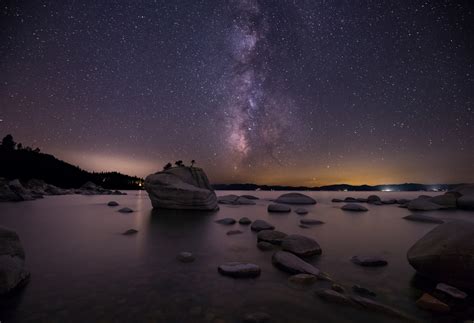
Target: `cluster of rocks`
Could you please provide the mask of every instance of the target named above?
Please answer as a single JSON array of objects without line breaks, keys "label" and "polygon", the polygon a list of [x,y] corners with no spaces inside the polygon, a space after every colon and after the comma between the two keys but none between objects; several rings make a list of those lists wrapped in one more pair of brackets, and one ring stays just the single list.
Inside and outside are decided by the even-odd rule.
[{"label": "cluster of rocks", "polygon": [[432,197],[431,196],[421,195],[417,198],[402,205],[410,210],[417,211],[428,211],[444,209],[452,209],[456,208],[461,209],[474,210],[474,184],[467,184],[458,187],[451,191],[447,192],[443,194]]},{"label": "cluster of rocks", "polygon": [[36,179],[31,179],[24,185],[17,179],[9,181],[3,178],[0,178],[0,202],[27,201],[45,197],[43,196],[56,195],[78,194],[87,195],[120,195],[127,194],[116,190],[115,191],[102,188],[102,187],[90,182],[85,183],[80,189],[65,189],[49,184],[42,180]]},{"label": "cluster of rocks", "polygon": [[408,200],[404,199],[394,199],[382,200],[379,196],[375,195],[371,195],[366,198],[361,198],[347,197],[344,199],[332,199],[332,202],[337,203],[343,203],[341,202],[350,203],[366,203],[376,205],[381,205],[400,204],[404,204],[408,202]]}]

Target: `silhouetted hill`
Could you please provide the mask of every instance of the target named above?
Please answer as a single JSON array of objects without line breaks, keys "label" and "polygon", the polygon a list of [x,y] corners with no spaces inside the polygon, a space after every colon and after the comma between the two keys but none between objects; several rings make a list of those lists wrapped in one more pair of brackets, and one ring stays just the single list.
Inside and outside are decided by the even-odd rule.
[{"label": "silhouetted hill", "polygon": [[77,188],[89,181],[93,182],[107,189],[140,189],[140,184],[144,181],[140,178],[121,174],[117,172],[89,172],[63,161],[58,159],[51,155],[39,152],[39,149],[33,150],[29,147],[16,149],[16,145],[6,144],[0,146],[0,176],[9,179],[19,179],[25,182],[32,178],[41,179],[50,184],[64,188]]}]

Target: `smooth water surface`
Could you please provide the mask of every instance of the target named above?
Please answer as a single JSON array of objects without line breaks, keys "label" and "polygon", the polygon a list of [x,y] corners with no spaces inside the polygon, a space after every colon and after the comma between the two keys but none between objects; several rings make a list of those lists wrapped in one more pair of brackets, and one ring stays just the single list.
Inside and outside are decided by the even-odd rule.
[{"label": "smooth water surface", "polygon": [[[297,287],[287,282],[289,275],[276,269],[271,263],[272,252],[263,252],[256,248],[256,235],[249,227],[238,224],[227,226],[218,224],[214,221],[223,217],[263,219],[273,224],[281,231],[306,235],[316,239],[322,247],[323,253],[308,260],[349,290],[354,283],[376,291],[378,301],[395,307],[423,321],[437,320],[451,322],[460,318],[465,319],[464,314],[437,316],[420,310],[414,305],[421,292],[414,271],[406,260],[406,252],[410,246],[437,224],[411,222],[401,218],[413,212],[393,205],[376,206],[366,205],[370,211],[363,213],[345,212],[339,209],[343,204],[330,202],[332,198],[367,197],[370,192],[304,192],[318,200],[318,205],[305,206],[310,212],[303,217],[323,220],[325,224],[305,229],[298,226],[302,217],[293,212],[288,214],[268,214],[266,208],[270,199],[275,198],[284,192],[216,192],[219,194],[252,194],[260,197],[255,206],[221,206],[218,212],[153,211],[147,195],[144,191],[131,191],[125,196],[53,196],[34,201],[0,204],[0,225],[17,230],[26,251],[28,267],[32,275],[29,284],[0,303],[0,322],[241,322],[244,314],[261,311],[271,314],[275,322],[362,322],[391,320],[387,316],[324,302],[312,294],[316,289],[327,288],[329,283],[321,281],[310,287]],[[227,261],[243,261],[258,264],[262,269],[261,277],[254,279],[234,279],[222,276],[217,271],[217,266]],[[389,265],[381,268],[363,268],[350,263],[350,257],[357,255],[382,255],[389,261]],[[474,212],[447,210],[422,213],[447,220],[458,219],[474,221]],[[382,199],[397,198],[415,198],[420,192],[376,192]],[[182,251],[190,251],[197,257],[194,263],[180,263],[175,256]],[[118,208],[127,206],[136,211],[130,214],[118,213]],[[138,230],[137,235],[125,236],[120,234],[130,228]],[[226,231],[240,228],[244,234],[228,236]],[[109,200],[117,200],[121,206],[113,208],[106,205]]]}]

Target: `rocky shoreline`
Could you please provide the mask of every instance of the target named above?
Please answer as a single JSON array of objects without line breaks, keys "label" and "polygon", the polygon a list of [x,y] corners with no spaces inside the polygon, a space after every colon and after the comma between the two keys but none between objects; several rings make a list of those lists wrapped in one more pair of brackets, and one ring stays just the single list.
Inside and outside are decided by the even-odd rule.
[{"label": "rocky shoreline", "polygon": [[42,198],[46,196],[78,194],[83,195],[127,195],[117,190],[111,190],[105,189],[95,183],[89,182],[86,183],[77,189],[64,189],[47,183],[42,180],[36,179],[30,179],[27,183],[23,184],[17,179],[9,181],[3,178],[0,178],[0,202],[13,202],[28,201]]}]

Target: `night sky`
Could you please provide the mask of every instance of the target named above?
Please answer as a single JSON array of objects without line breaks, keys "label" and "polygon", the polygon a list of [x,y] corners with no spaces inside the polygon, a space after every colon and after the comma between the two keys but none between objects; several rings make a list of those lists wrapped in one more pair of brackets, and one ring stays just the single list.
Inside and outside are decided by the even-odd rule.
[{"label": "night sky", "polygon": [[144,176],[160,169],[169,161],[195,159],[214,183],[247,182],[263,184],[318,185],[338,183],[369,184],[414,182],[433,183],[474,182],[474,5],[472,1],[320,1],[313,0],[271,1],[244,0],[131,1],[10,1],[0,0],[0,137],[12,133],[18,143],[35,147],[88,170],[116,170],[132,175]]}]

